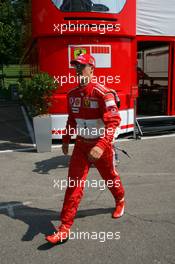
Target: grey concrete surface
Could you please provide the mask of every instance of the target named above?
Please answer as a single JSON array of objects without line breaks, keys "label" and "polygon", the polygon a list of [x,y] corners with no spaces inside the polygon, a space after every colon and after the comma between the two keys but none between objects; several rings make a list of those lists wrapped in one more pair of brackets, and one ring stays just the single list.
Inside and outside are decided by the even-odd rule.
[{"label": "grey concrete surface", "polygon": [[28,148],[32,146],[32,142],[27,129],[23,114],[22,113],[20,104],[15,102],[1,102],[0,105],[0,151],[7,150],[15,149]]},{"label": "grey concrete surface", "polygon": [[[55,184],[58,180],[65,179],[67,175],[69,157],[63,157],[60,149],[55,149],[50,153],[39,154],[34,151],[14,153],[0,153],[0,264],[7,264],[30,263],[34,264],[63,263],[87,263],[150,264],[175,264],[175,141],[175,137],[170,138],[153,139],[124,142],[120,143],[120,147],[128,151],[133,159],[129,159],[119,152],[120,161],[118,168],[126,190],[126,208],[125,215],[117,220],[111,219],[111,213],[114,207],[114,201],[109,191],[95,188],[86,188],[72,231],[76,234],[87,231],[91,238],[92,232],[97,232],[98,239],[72,239],[61,245],[49,247],[44,239],[44,235],[54,231],[54,225],[58,225],[64,194]],[[101,179],[95,168],[90,169],[88,180]],[[120,239],[106,239],[107,232],[120,232]]]}]

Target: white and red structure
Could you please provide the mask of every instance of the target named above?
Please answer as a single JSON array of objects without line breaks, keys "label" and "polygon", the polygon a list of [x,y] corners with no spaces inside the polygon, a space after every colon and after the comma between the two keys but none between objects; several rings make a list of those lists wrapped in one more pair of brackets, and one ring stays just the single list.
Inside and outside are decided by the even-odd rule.
[{"label": "white and red structure", "polygon": [[52,129],[53,139],[60,138],[59,131],[65,127],[67,116],[67,110],[66,99],[68,91],[77,85],[73,82],[74,70],[70,65],[70,61],[81,53],[88,53],[94,56],[97,62],[97,67],[95,73],[97,80],[108,87],[116,90],[121,100],[121,105],[120,112],[122,120],[118,133],[126,133],[134,130],[134,102],[138,95],[137,70],[137,44],[143,42],[159,41],[168,43],[169,47],[169,56],[167,109],[166,114],[171,115],[175,114],[175,69],[174,65],[175,57],[175,30],[173,26],[175,21],[174,15],[175,11],[175,3],[171,0],[171,5],[161,0],[150,1],[146,0],[137,0],[137,9],[136,6],[136,0],[95,0],[91,1],[59,0],[32,0],[32,24],[33,32],[32,36],[33,42],[29,53],[33,72],[37,69],[47,72],[54,77],[58,84],[58,88],[52,99],[52,107],[49,109],[52,116]]}]

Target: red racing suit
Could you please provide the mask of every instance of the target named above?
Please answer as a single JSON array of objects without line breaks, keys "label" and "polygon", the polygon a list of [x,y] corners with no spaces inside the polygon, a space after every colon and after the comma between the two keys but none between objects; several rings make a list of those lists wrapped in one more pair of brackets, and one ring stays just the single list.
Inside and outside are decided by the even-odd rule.
[{"label": "red racing suit", "polygon": [[64,202],[61,214],[61,221],[68,229],[72,225],[81,199],[83,194],[84,184],[80,184],[86,181],[86,179],[91,163],[89,160],[88,155],[90,151],[94,146],[98,146],[104,151],[100,159],[93,163],[98,170],[105,182],[110,184],[107,185],[113,196],[116,202],[124,197],[124,189],[118,173],[115,167],[114,160],[115,162],[115,155],[112,143],[116,129],[119,125],[121,120],[116,103],[117,103],[114,90],[112,91],[97,83],[90,83],[86,86],[80,86],[70,91],[68,95],[68,119],[66,127],[66,133],[63,137],[63,143],[69,143],[72,134],[76,131],[77,135],[75,146],[71,157],[68,175],[68,182],[74,181],[75,183],[80,182],[78,184],[68,185],[65,195]]}]

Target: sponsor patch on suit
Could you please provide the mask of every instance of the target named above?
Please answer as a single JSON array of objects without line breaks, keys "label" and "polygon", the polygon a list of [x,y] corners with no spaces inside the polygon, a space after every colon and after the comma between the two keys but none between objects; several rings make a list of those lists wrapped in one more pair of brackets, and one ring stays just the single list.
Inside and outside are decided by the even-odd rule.
[{"label": "sponsor patch on suit", "polygon": [[81,98],[79,97],[70,97],[70,102],[71,106],[76,107],[81,107]]},{"label": "sponsor patch on suit", "polygon": [[116,104],[114,100],[109,100],[105,101],[106,108],[107,107],[109,107],[117,105]]},{"label": "sponsor patch on suit", "polygon": [[96,109],[100,107],[99,106],[98,101],[90,101],[90,108]]},{"label": "sponsor patch on suit", "polygon": [[94,109],[99,108],[99,106],[98,101],[91,100],[88,98],[84,98],[83,105],[85,108],[93,108]]},{"label": "sponsor patch on suit", "polygon": [[90,108],[90,102],[89,98],[84,98],[83,102],[83,106],[86,108]]},{"label": "sponsor patch on suit", "polygon": [[72,107],[72,113],[79,113],[80,109],[77,107]]}]

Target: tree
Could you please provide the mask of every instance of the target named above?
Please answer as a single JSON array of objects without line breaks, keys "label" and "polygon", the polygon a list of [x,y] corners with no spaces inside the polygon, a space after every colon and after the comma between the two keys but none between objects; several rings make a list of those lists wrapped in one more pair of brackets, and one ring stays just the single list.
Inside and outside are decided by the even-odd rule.
[{"label": "tree", "polygon": [[11,55],[14,55],[15,46],[16,30],[14,20],[14,10],[10,2],[8,0],[4,2],[1,2],[0,7],[0,40],[1,38],[0,45],[0,60],[2,65],[5,64],[7,64],[12,61],[14,57]]},{"label": "tree", "polygon": [[19,61],[22,55],[24,48],[23,42],[25,29],[24,28],[24,22],[25,6],[28,1],[26,0],[0,0],[0,67],[1,71],[0,86],[4,86],[4,82],[3,67],[5,65],[11,64],[15,64],[19,63]]},{"label": "tree", "polygon": [[25,0],[15,0],[17,1],[7,0],[3,1],[1,0],[0,3],[0,56],[0,60],[1,64],[18,63],[20,58],[23,51],[23,37],[24,31],[23,27],[24,23],[25,5],[27,1]]}]

